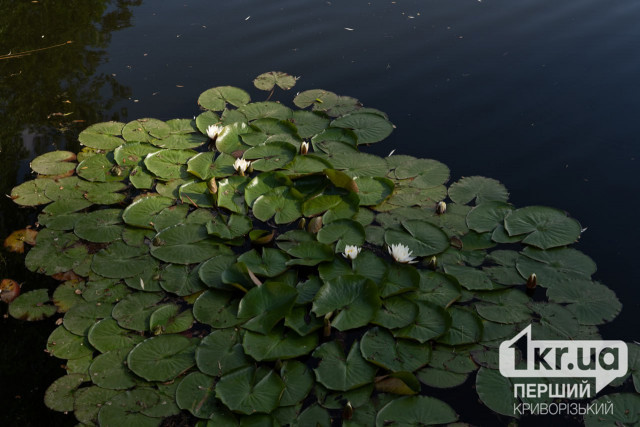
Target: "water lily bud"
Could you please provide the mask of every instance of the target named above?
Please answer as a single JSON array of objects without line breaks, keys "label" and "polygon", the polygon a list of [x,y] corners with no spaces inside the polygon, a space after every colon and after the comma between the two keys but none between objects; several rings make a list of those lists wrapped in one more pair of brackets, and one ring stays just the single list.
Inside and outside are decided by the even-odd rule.
[{"label": "water lily bud", "polygon": [[535,273],[532,273],[527,280],[526,285],[527,289],[535,289],[537,285],[537,277]]},{"label": "water lily bud", "polygon": [[209,181],[207,181],[207,186],[211,194],[216,194],[218,190],[217,184],[214,176]]},{"label": "water lily bud", "polygon": [[304,229],[306,225],[306,217],[305,219],[304,217],[300,219],[298,223],[298,229],[304,230]]},{"label": "water lily bud", "polygon": [[300,153],[303,155],[305,155],[308,153],[309,147],[309,143],[305,141],[306,142],[302,142],[300,149]]},{"label": "water lily bud", "polygon": [[353,416],[354,410],[352,405],[350,401],[347,401],[347,403],[343,409],[343,414],[342,412],[343,419],[347,420],[351,420]]},{"label": "water lily bud", "polygon": [[323,224],[321,215],[316,217],[312,218],[309,222],[308,228],[307,229],[310,233],[315,234],[319,231]]},{"label": "water lily bud", "polygon": [[431,256],[429,259],[428,263],[428,267],[433,270],[436,270],[437,266],[437,257],[435,256]]},{"label": "water lily bud", "polygon": [[439,215],[441,215],[445,213],[447,208],[447,206],[445,202],[443,201],[441,201],[437,203],[436,208],[436,213]]}]

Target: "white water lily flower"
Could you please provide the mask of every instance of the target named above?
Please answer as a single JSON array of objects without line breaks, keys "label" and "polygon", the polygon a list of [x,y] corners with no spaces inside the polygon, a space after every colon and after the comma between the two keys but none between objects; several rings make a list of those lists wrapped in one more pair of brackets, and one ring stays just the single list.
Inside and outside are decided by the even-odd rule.
[{"label": "white water lily flower", "polygon": [[245,171],[250,167],[251,162],[246,160],[243,158],[239,158],[237,159],[236,159],[233,166],[236,171],[242,176],[244,176]]},{"label": "white water lily flower", "polygon": [[418,261],[414,261],[416,257],[411,256],[412,252],[408,247],[402,244],[393,244],[387,248],[390,254],[397,262],[404,263],[415,263]]},{"label": "white water lily flower", "polygon": [[309,147],[309,143],[305,141],[306,142],[302,142],[300,149],[300,153],[303,155],[305,155],[308,153]]},{"label": "white water lily flower", "polygon": [[352,260],[356,258],[360,252],[361,248],[357,246],[353,245],[346,245],[344,251],[343,255],[344,257]]},{"label": "white water lily flower", "polygon": [[215,140],[217,137],[222,131],[224,129],[223,126],[215,125],[209,125],[206,130],[207,134],[210,139]]}]

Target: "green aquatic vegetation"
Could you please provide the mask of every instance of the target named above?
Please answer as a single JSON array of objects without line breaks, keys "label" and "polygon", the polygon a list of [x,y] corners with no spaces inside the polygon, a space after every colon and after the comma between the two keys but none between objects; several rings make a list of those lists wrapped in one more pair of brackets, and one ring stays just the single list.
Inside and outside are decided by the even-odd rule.
[{"label": "green aquatic vegetation", "polygon": [[[55,411],[72,411],[83,425],[160,425],[166,417],[186,417],[203,425],[290,424],[329,425],[331,419],[342,419],[343,425],[438,424],[458,421],[455,404],[424,388],[454,388],[474,376],[480,400],[497,413],[511,416],[512,383],[497,372],[498,344],[533,322],[538,337],[584,339],[597,336],[596,326],[612,320],[622,308],[611,289],[591,279],[596,266],[588,256],[568,246],[580,239],[581,225],[560,210],[538,206],[517,208],[509,203],[507,189],[495,179],[473,176],[450,183],[450,168],[435,160],[394,154],[384,158],[360,151],[387,138],[395,127],[383,112],[362,106],[358,100],[318,89],[302,91],[292,99],[296,110],[274,101],[252,102],[247,91],[223,85],[203,92],[197,102],[203,110],[195,119],[160,120],[147,118],[125,123],[96,123],[80,133],[81,153],[49,152],[31,162],[37,177],[15,187],[10,196],[18,206],[41,206],[38,235],[24,262],[29,269],[64,280],[50,297],[45,289],[27,291],[10,305],[10,315],[32,321],[59,313],[63,318],[46,343],[49,353],[66,361],[67,373],[48,388],[44,402]],[[260,90],[292,89],[298,79],[273,71],[259,76],[253,83]],[[619,395],[615,398],[638,407],[637,399]],[[631,365],[633,380],[637,383],[636,362]]]}]

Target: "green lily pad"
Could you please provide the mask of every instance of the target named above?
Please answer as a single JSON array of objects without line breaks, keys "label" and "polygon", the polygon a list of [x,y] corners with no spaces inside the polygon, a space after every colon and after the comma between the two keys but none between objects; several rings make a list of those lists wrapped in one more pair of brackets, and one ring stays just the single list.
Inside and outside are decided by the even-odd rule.
[{"label": "green lily pad", "polygon": [[372,363],[393,372],[402,371],[412,372],[427,364],[431,355],[431,347],[426,344],[421,344],[411,341],[400,339],[394,339],[393,335],[385,329],[377,327],[367,330],[362,339],[360,347],[363,357]]},{"label": "green lily pad", "polygon": [[521,242],[543,249],[547,249],[555,247],[567,245],[573,243],[580,237],[581,231],[581,226],[579,222],[574,219],[570,218],[562,211],[553,208],[538,206],[531,206],[513,211],[510,215],[506,217],[504,222],[505,228],[510,236],[524,234],[528,234]]},{"label": "green lily pad", "polygon": [[431,387],[440,388],[453,388],[462,385],[467,379],[469,375],[465,373],[452,372],[447,370],[429,367],[426,367],[416,372],[419,381]]},{"label": "green lily pad", "polygon": [[523,250],[524,257],[519,257],[515,262],[517,270],[523,278],[528,278],[531,274],[535,273],[537,277],[539,286],[550,288],[561,285],[564,281],[571,280],[590,280],[590,278],[596,271],[596,265],[593,260],[583,253],[575,249],[569,248],[559,248],[548,250],[541,250],[529,247]]},{"label": "green lily pad", "polygon": [[346,358],[343,350],[336,341],[331,341],[321,345],[314,351],[313,356],[320,359],[318,367],[314,369],[317,381],[329,389],[343,391],[352,390],[372,382],[374,378],[377,368],[367,362],[361,354],[359,342],[355,341],[352,345]]},{"label": "green lily pad", "polygon": [[65,315],[63,320],[63,324],[67,330],[78,335],[85,336],[87,333],[89,328],[100,319],[109,318],[113,307],[109,304],[107,304],[88,302],[83,302],[85,303],[77,304],[70,308]]},{"label": "green lily pad", "polygon": [[376,284],[369,279],[356,275],[346,275],[326,282],[318,291],[313,302],[313,312],[320,317],[334,311],[340,310],[338,314],[333,317],[331,322],[332,326],[341,331],[357,328],[365,325],[373,319],[381,304]]},{"label": "green lily pad", "polygon": [[166,334],[150,338],[137,345],[131,351],[127,358],[127,363],[130,369],[137,375],[149,381],[169,381],[184,372],[195,364],[195,359],[194,354],[198,341],[194,339],[190,339],[181,335],[171,334]]},{"label": "green lily pad", "polygon": [[78,139],[82,145],[96,149],[109,151],[113,150],[125,142],[121,137],[123,128],[126,124],[119,122],[112,121],[108,122],[98,123],[90,126],[78,134]]},{"label": "green lily pad", "polygon": [[419,309],[416,304],[402,296],[395,296],[393,297],[382,299],[382,305],[371,322],[374,324],[382,326],[390,329],[406,327],[407,326],[416,319]]},{"label": "green lily pad", "polygon": [[258,361],[268,361],[290,359],[298,357],[309,353],[315,349],[318,343],[318,337],[314,334],[304,336],[300,336],[296,333],[280,327],[271,329],[265,335],[248,331],[244,334],[243,346],[246,353]]},{"label": "green lily pad", "polygon": [[220,410],[218,401],[215,396],[215,378],[211,377],[200,372],[192,372],[185,377],[177,387],[175,397],[177,405],[180,409],[187,410],[192,414],[198,418],[207,419]]},{"label": "green lily pad", "polygon": [[154,390],[147,388],[138,388],[115,395],[102,406],[98,414],[98,425],[109,426],[119,426],[154,427],[160,426],[162,419],[150,417],[143,413],[157,405],[160,399],[159,395]]},{"label": "green lily pad", "polygon": [[50,203],[53,200],[45,195],[45,188],[53,182],[53,180],[41,178],[33,180],[27,181],[13,188],[10,197],[15,203],[24,206],[33,206]]},{"label": "green lily pad", "polygon": [[56,176],[72,174],[76,166],[75,160],[77,156],[73,153],[68,151],[53,151],[41,155],[35,158],[30,164],[32,170],[41,175],[51,175]]},{"label": "green lily pad", "polygon": [[449,189],[449,197],[456,203],[463,204],[467,204],[475,200],[475,204],[478,205],[488,201],[493,201],[506,202],[509,195],[505,187],[498,181],[494,179],[478,176],[464,177],[451,185]]},{"label": "green lily pad", "polygon": [[198,147],[208,141],[207,136],[193,133],[172,133],[163,138],[151,141],[152,144],[161,148],[178,150],[179,149],[190,149]]},{"label": "green lily pad", "polygon": [[243,192],[248,182],[248,178],[241,176],[232,176],[220,181],[218,184],[218,194],[217,204],[219,207],[223,207],[233,212],[244,215],[247,211],[247,207],[245,203]]},{"label": "green lily pad", "polygon": [[79,374],[71,374],[59,378],[50,385],[45,392],[44,402],[47,407],[55,411],[64,412],[73,411],[74,407],[74,396],[78,388],[84,381],[84,377]]},{"label": "green lily pad", "polygon": [[275,325],[279,321],[291,310],[297,296],[297,291],[292,287],[283,283],[275,282],[266,282],[261,286],[255,287],[248,292],[240,302],[238,310],[238,320],[245,321],[243,328],[265,334],[269,332]]},{"label": "green lily pad", "polygon": [[151,118],[145,118],[141,119],[135,120],[126,124],[122,130],[122,137],[128,142],[152,142],[158,138],[163,138],[169,135],[170,131],[170,127],[165,122]]},{"label": "green lily pad", "polygon": [[356,112],[339,118],[331,122],[332,127],[352,129],[358,138],[358,144],[367,144],[381,141],[390,135],[394,128],[393,124],[380,115],[369,113],[360,113]]},{"label": "green lily pad", "polygon": [[330,246],[314,241],[309,241],[307,242],[301,242],[293,245],[286,250],[288,254],[296,258],[287,261],[287,266],[298,265],[302,265],[313,266],[325,261],[329,261],[334,259],[334,251]]},{"label": "green lily pad", "polygon": [[56,357],[69,360],[78,359],[92,355],[94,350],[89,344],[86,338],[69,332],[64,326],[60,326],[52,332],[48,338],[46,348],[48,352]]},{"label": "green lily pad", "polygon": [[238,261],[242,262],[255,274],[259,276],[270,277],[275,277],[284,272],[287,268],[286,263],[289,259],[289,257],[279,250],[270,248],[262,248],[262,256],[254,249],[241,255],[238,259]]},{"label": "green lily pad", "polygon": [[320,89],[313,89],[304,91],[297,94],[293,101],[295,105],[302,109],[311,106],[318,110],[324,110],[329,108],[337,102],[338,96],[332,92]]},{"label": "green lily pad", "polygon": [[38,289],[21,294],[11,303],[8,311],[11,316],[17,319],[31,321],[35,321],[44,319],[53,315],[57,312],[57,307],[51,304],[47,289]]},{"label": "green lily pad", "polygon": [[330,120],[322,113],[298,110],[293,112],[293,116],[292,120],[296,127],[299,135],[303,138],[309,138],[320,133],[329,127]]},{"label": "green lily pad", "polygon": [[365,231],[361,224],[355,221],[347,219],[341,219],[330,223],[321,228],[317,234],[317,238],[319,242],[327,244],[336,243],[335,251],[339,253],[344,251],[346,245],[354,245],[360,247],[364,244],[365,238]]},{"label": "green lily pad", "polygon": [[229,293],[215,290],[207,290],[197,298],[193,308],[194,317],[200,322],[220,329],[234,326],[242,322],[237,318],[239,300]]},{"label": "green lily pad", "polygon": [[264,368],[247,367],[226,375],[221,378],[216,386],[216,397],[222,401],[228,408],[234,411],[245,414],[262,413],[271,413],[279,404],[280,399],[285,388],[285,385],[281,378],[272,370]]},{"label": "green lily pad", "polygon": [[612,290],[604,285],[586,280],[573,280],[563,282],[557,286],[547,290],[547,295],[550,301],[558,303],[568,303],[567,307],[576,317],[581,324],[590,325],[597,325],[612,321],[621,311],[622,305]]},{"label": "green lily pad", "polygon": [[302,205],[300,195],[295,190],[288,187],[278,187],[256,198],[253,204],[253,214],[260,220],[265,222],[274,217],[276,224],[284,224],[292,222],[296,220],[302,216]]},{"label": "green lily pad", "polygon": [[267,102],[256,102],[244,105],[238,109],[249,121],[265,118],[275,118],[283,120],[289,119],[292,115],[292,111],[287,107],[280,103],[265,101]]},{"label": "green lily pad", "polygon": [[167,228],[158,233],[153,240],[153,245],[151,248],[151,253],[154,257],[166,262],[181,264],[190,264],[202,262],[216,255],[221,255],[230,253],[229,249],[215,242],[210,239],[205,226],[198,224],[178,224]]},{"label": "green lily pad", "polygon": [[232,328],[220,329],[213,331],[203,339],[196,350],[195,355],[197,365],[199,370],[209,375],[216,376],[222,376],[249,365],[250,361],[245,354],[241,342],[239,330]]},{"label": "green lily pad", "polygon": [[326,156],[332,165],[333,164],[335,169],[341,170],[351,177],[378,177],[385,176],[388,171],[387,165],[383,158],[365,153],[356,152],[354,153],[338,153],[335,155]]},{"label": "green lily pad", "polygon": [[77,420],[87,425],[92,425],[92,423],[96,423],[99,410],[106,402],[121,391],[115,390],[110,390],[95,386],[85,387],[75,390],[74,397],[73,408],[74,414]]},{"label": "green lily pad", "polygon": [[90,268],[96,273],[102,276],[110,278],[122,278],[131,277],[140,274],[147,268],[154,263],[153,259],[149,256],[147,247],[135,247],[129,246],[122,242],[114,242],[111,245],[95,254]]},{"label": "green lily pad", "polygon": [[429,340],[442,336],[452,326],[452,320],[450,314],[441,307],[425,301],[414,301],[418,308],[418,313],[415,317],[414,321],[408,325],[399,329],[393,331],[393,335],[396,337],[412,339],[424,344]]},{"label": "green lily pad", "polygon": [[127,356],[131,349],[130,347],[126,347],[106,352],[96,357],[89,368],[89,373],[94,384],[100,387],[108,389],[121,390],[127,389],[135,386],[138,382],[136,378],[127,367],[126,362]]},{"label": "green lily pad", "polygon": [[144,337],[133,333],[129,330],[121,328],[115,319],[109,317],[96,322],[89,330],[87,336],[89,342],[94,348],[103,353],[123,348],[131,348],[136,344],[144,340]]},{"label": "green lily pad", "polygon": [[187,310],[181,311],[180,307],[176,304],[168,304],[156,309],[151,315],[149,320],[150,324],[150,328],[155,334],[164,333],[169,334],[182,332],[190,329],[194,322],[194,318],[191,310]]},{"label": "green lily pad", "polygon": [[134,293],[127,296],[114,307],[112,312],[112,316],[117,322],[120,327],[142,332],[149,330],[149,319],[153,311],[157,308],[156,304],[162,300],[163,295],[156,293]]},{"label": "green lily pad", "polygon": [[150,229],[154,229],[154,217],[159,214],[162,210],[171,206],[174,204],[174,200],[170,198],[161,196],[156,194],[151,194],[136,200],[132,203],[123,211],[122,216],[124,222],[132,226]]},{"label": "green lily pad", "polygon": [[243,157],[247,160],[252,160],[251,164],[254,169],[260,171],[272,171],[281,167],[290,162],[295,157],[297,149],[292,144],[285,142],[279,142],[269,142],[252,147],[245,152]]},{"label": "green lily pad", "polygon": [[408,396],[393,400],[380,409],[376,417],[376,427],[381,427],[387,425],[388,420],[401,425],[431,425],[452,423],[458,420],[458,416],[450,406],[441,400],[432,397],[424,396]]},{"label": "green lily pad", "polygon": [[462,287],[469,290],[490,290],[496,288],[496,285],[492,282],[487,273],[481,270],[478,270],[472,267],[460,265],[445,265],[445,272],[455,278]]},{"label": "green lily pad", "polygon": [[144,161],[144,163],[148,170],[156,176],[164,180],[168,180],[180,178],[185,178],[187,175],[187,169],[186,165],[189,159],[196,155],[198,153],[192,150],[182,149],[171,150],[167,149],[158,151],[147,155]]},{"label": "green lily pad", "polygon": [[122,213],[122,209],[105,209],[94,211],[82,216],[75,224],[74,233],[79,237],[90,242],[99,243],[107,243],[120,239],[124,228],[121,217]]},{"label": "green lily pad", "polygon": [[482,338],[483,326],[479,317],[471,311],[466,309],[453,306],[447,310],[452,319],[450,327],[445,334],[438,338],[438,342],[450,345],[459,345],[475,343],[479,342]]},{"label": "green lily pad", "polygon": [[201,94],[198,99],[198,104],[206,109],[216,111],[221,111],[225,109],[227,103],[237,107],[240,107],[250,102],[250,95],[243,90],[235,87],[227,86],[221,86],[213,88],[207,90]]},{"label": "green lily pad", "polygon": [[402,244],[408,247],[414,257],[421,257],[434,255],[444,251],[449,247],[449,239],[441,229],[425,221],[419,220],[406,220],[401,223],[406,231],[399,231],[391,229],[385,232],[385,241],[387,245],[398,244]]},{"label": "green lily pad", "polygon": [[286,361],[283,365],[280,371],[280,376],[285,384],[285,389],[280,401],[280,406],[285,406],[294,405],[302,402],[312,389],[314,382],[313,375],[310,368],[298,361]]},{"label": "green lily pad", "polygon": [[514,411],[514,405],[518,403],[518,399],[514,397],[513,384],[509,379],[501,375],[499,371],[481,367],[478,372],[476,378],[476,387],[480,400],[493,411],[505,415],[518,418],[518,415]]},{"label": "green lily pad", "polygon": [[513,208],[511,205],[503,202],[495,201],[483,203],[473,208],[467,215],[466,221],[470,229],[480,233],[493,231],[497,227],[502,224],[506,216],[507,216],[512,212]]},{"label": "green lily pad", "polygon": [[284,90],[288,90],[292,88],[296,84],[297,78],[286,73],[278,71],[273,71],[261,74],[253,81],[255,87],[261,90],[269,91],[273,89],[276,84],[279,87]]},{"label": "green lily pad", "polygon": [[93,182],[103,182],[120,181],[126,178],[128,174],[128,168],[119,166],[115,162],[114,157],[112,152],[104,154],[96,154],[84,160],[78,164],[76,169],[77,175],[85,180]]},{"label": "green lily pad", "polygon": [[359,177],[356,182],[359,190],[358,193],[360,201],[360,206],[374,206],[381,203],[392,195],[394,188],[393,181],[386,178],[376,177]]}]

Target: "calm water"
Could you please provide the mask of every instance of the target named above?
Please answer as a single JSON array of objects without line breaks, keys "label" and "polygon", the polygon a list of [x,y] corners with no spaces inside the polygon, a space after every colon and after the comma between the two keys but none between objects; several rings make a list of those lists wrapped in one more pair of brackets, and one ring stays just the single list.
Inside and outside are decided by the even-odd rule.
[{"label": "calm water", "polygon": [[[636,241],[640,236],[638,191],[640,187],[639,149],[640,73],[640,3],[633,0],[581,1],[521,0],[321,1],[302,0],[274,1],[236,0],[229,2],[156,0],[120,1],[89,0],[16,3],[0,0],[0,55],[48,47],[69,41],[74,43],[0,61],[0,182],[4,194],[29,176],[28,161],[40,153],[62,147],[77,148],[75,137],[86,125],[108,119],[126,121],[142,117],[165,119],[197,115],[196,96],[209,87],[232,84],[250,90],[253,78],[264,71],[281,70],[301,77],[296,90],[322,88],[360,99],[365,105],[385,110],[398,128],[387,141],[370,148],[376,154],[398,153],[437,159],[450,166],[453,180],[476,174],[499,178],[511,192],[511,201],[518,206],[541,204],[566,209],[588,229],[577,246],[599,264],[596,278],[615,290],[624,305],[621,315],[602,332],[609,339],[638,340],[640,299]],[[52,414],[40,403],[45,387],[62,373],[60,362],[42,353],[52,322],[27,325],[3,318],[0,328],[0,393],[2,425],[75,425],[71,416]],[[27,290],[44,286],[43,279],[21,269],[21,258],[2,251],[0,276],[23,281]],[[29,211],[17,209],[6,199],[0,201],[0,237],[34,220]],[[491,424],[492,418],[477,411],[477,424]],[[254,101],[266,98],[265,92],[251,91]],[[476,406],[462,419],[473,422]],[[294,92],[277,97],[288,103]]]}]

